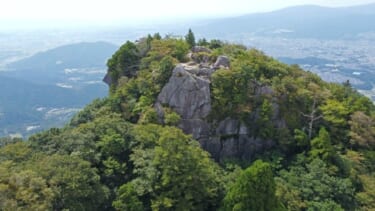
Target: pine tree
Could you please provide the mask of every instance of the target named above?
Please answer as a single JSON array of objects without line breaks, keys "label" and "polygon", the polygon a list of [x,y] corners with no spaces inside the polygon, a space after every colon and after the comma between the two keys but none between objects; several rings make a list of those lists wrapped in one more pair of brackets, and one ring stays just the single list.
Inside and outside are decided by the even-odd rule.
[{"label": "pine tree", "polygon": [[188,33],[185,37],[186,42],[189,44],[190,48],[194,47],[196,45],[195,38],[194,34],[190,28],[188,32]]}]

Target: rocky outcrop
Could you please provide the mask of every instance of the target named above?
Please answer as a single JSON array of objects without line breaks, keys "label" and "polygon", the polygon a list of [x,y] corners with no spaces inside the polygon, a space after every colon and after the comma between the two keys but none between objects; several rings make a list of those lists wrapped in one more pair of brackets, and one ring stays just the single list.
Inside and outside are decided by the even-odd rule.
[{"label": "rocky outcrop", "polygon": [[109,73],[107,73],[103,79],[103,83],[104,81],[107,85],[111,85],[113,82],[111,77]]},{"label": "rocky outcrop", "polygon": [[228,69],[230,66],[230,61],[228,57],[226,56],[219,56],[213,66],[213,68],[217,69],[221,68]]},{"label": "rocky outcrop", "polygon": [[194,48],[193,46],[191,53],[189,53],[188,57],[195,62],[201,65],[206,65],[207,67],[210,62],[211,62],[212,56],[210,55],[212,51],[208,48],[201,46],[195,46]]},{"label": "rocky outcrop", "polygon": [[[259,139],[252,136],[248,127],[243,123],[236,119],[228,118],[220,121],[210,120],[209,122],[208,117],[211,111],[211,100],[210,81],[211,75],[218,67],[223,68],[230,68],[229,58],[223,56],[219,56],[215,64],[210,67],[203,67],[197,63],[180,64],[175,67],[171,77],[160,93],[155,104],[155,108],[160,118],[163,119],[163,106],[168,106],[181,116],[181,120],[178,125],[184,132],[193,136],[193,138],[199,141],[202,147],[210,153],[214,159],[221,161],[227,159],[240,159],[249,160],[253,158],[256,153],[269,148],[273,145],[273,141]],[[259,94],[270,94],[272,90],[266,87],[260,87],[258,90]]]},{"label": "rocky outcrop", "polygon": [[192,52],[195,53],[205,52],[206,53],[211,53],[211,50],[208,48],[201,46],[195,46],[192,48]]},{"label": "rocky outcrop", "polygon": [[186,67],[182,65],[178,65],[173,71],[173,73],[167,84],[163,88],[157,99],[158,102],[163,105],[167,105],[175,111],[184,119],[193,119],[204,118],[210,113],[211,109],[210,86],[210,82],[206,77],[198,76],[199,70],[194,72],[198,73],[196,74],[191,73],[193,69],[189,71]]}]

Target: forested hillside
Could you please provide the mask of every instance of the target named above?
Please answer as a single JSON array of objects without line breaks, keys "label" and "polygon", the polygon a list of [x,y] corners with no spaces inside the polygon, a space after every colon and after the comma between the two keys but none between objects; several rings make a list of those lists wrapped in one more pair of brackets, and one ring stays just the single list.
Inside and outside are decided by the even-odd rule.
[{"label": "forested hillside", "polygon": [[62,46],[42,52],[7,65],[6,71],[0,71],[0,136],[19,136],[28,137],[32,134],[54,127],[59,127],[65,125],[76,112],[81,109],[95,98],[107,96],[108,88],[101,80],[105,74],[106,68],[106,60],[117,50],[118,46],[109,43],[101,42],[93,43],[78,43]]},{"label": "forested hillside", "polygon": [[79,113],[62,129],[55,128],[32,136],[27,141],[5,138],[0,141],[0,210],[371,210],[375,209],[375,107],[369,99],[356,92],[349,83],[341,84],[326,83],[316,75],[302,70],[298,66],[283,64],[257,50],[216,40],[196,40],[191,30],[185,38],[162,37],[158,34],[150,35],[135,42],[127,41],[108,61],[108,71],[105,81],[110,85],[110,92],[107,98],[95,100]]}]

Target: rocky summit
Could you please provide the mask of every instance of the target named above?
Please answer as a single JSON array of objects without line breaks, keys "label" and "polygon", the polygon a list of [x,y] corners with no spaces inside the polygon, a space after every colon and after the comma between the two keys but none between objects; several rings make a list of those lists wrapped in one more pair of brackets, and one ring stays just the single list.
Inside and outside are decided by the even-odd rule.
[{"label": "rocky summit", "polygon": [[118,49],[107,62],[108,70],[105,80],[110,88],[108,97],[95,100],[72,118],[64,128],[55,128],[33,135],[26,141],[8,138],[0,139],[0,210],[115,210],[341,210],[375,210],[375,168],[375,106],[371,101],[354,90],[349,82],[342,84],[326,83],[315,74],[302,70],[298,65],[286,65],[257,50],[216,40],[196,40],[191,29],[185,38],[161,38],[160,34],[150,35],[133,42],[128,41]]},{"label": "rocky summit", "polygon": [[[254,137],[250,132],[247,126],[239,120],[234,118],[228,117],[220,121],[209,121],[208,117],[212,110],[211,101],[212,96],[210,90],[211,76],[217,69],[221,68],[229,70],[230,65],[229,58],[222,55],[212,64],[191,62],[178,64],[173,70],[172,75],[159,94],[155,103],[155,108],[160,118],[163,119],[163,112],[162,105],[170,107],[182,117],[178,125],[185,133],[192,135],[194,139],[198,140],[203,148],[209,152],[217,160],[233,159],[236,158],[246,160],[251,160],[255,153],[271,147],[274,143],[270,140],[264,140]],[[265,94],[272,91],[269,88],[261,87],[258,94]],[[205,48],[197,47],[195,49],[199,49],[206,52]]]}]

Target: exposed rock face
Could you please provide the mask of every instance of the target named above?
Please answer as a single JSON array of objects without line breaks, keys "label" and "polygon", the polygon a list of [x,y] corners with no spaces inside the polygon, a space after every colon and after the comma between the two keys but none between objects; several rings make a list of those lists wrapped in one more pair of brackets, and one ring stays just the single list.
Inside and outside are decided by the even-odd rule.
[{"label": "exposed rock face", "polygon": [[112,83],[112,78],[108,72],[103,79],[103,83],[104,81],[107,85],[111,85]]},{"label": "exposed rock face", "polygon": [[[211,154],[215,160],[221,161],[227,159],[241,159],[248,160],[252,159],[256,152],[259,152],[272,146],[274,142],[252,137],[246,125],[235,119],[227,118],[219,122],[215,121],[210,122],[207,118],[211,111],[211,102],[210,81],[211,75],[215,70],[214,66],[217,64],[219,66],[229,68],[229,58],[221,56],[212,68],[202,67],[194,63],[177,65],[174,70],[169,82],[164,86],[157,99],[155,106],[159,116],[162,120],[163,113],[161,105],[170,107],[181,116],[181,120],[178,126],[187,134],[192,134],[193,137],[200,142],[201,146]],[[259,91],[266,93],[273,92],[268,88],[263,88]]]},{"label": "exposed rock face", "polygon": [[208,63],[210,63],[211,57],[209,54],[212,52],[211,50],[205,47],[201,46],[196,46],[192,48],[192,52],[189,54],[189,58],[193,60],[193,61],[202,65],[202,64],[206,64],[207,67]]},{"label": "exposed rock face", "polygon": [[205,118],[209,114],[211,110],[210,87],[209,88],[210,81],[202,77],[200,77],[187,71],[183,65],[178,65],[173,71],[173,73],[169,81],[163,88],[157,99],[162,105],[166,104],[180,115],[182,119],[190,119]]},{"label": "exposed rock face", "polygon": [[213,64],[213,68],[217,69],[222,68],[228,69],[230,66],[230,61],[228,57],[226,56],[219,56],[216,61],[214,65]]},{"label": "exposed rock face", "polygon": [[202,52],[211,53],[211,50],[208,48],[201,46],[195,46],[192,48],[192,52],[195,53],[197,53]]}]

